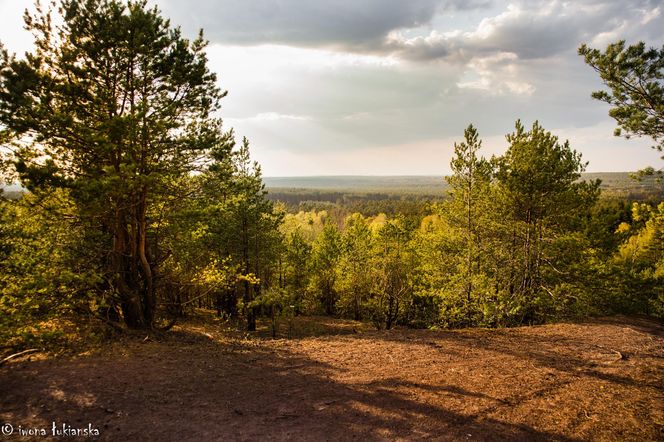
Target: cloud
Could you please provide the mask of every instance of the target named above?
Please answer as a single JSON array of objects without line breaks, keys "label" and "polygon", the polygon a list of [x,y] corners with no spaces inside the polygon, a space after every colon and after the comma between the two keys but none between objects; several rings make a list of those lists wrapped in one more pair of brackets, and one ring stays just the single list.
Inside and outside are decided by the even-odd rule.
[{"label": "cloud", "polygon": [[[539,0],[199,0],[191,2],[176,0],[149,0],[160,7],[174,25],[182,25],[185,35],[193,36],[202,27],[211,43],[207,50],[211,69],[218,73],[220,87],[231,92],[223,101],[221,114],[227,125],[251,140],[254,157],[263,164],[266,175],[294,175],[312,173],[445,173],[453,146],[470,122],[478,127],[488,155],[505,148],[504,136],[519,117],[527,124],[538,118],[546,129],[570,138],[572,146],[582,151],[594,170],[635,169],[654,162],[646,140],[625,140],[611,136],[615,123],[607,116],[608,106],[593,100],[589,93],[602,87],[601,81],[575,52],[582,41],[599,48],[619,39],[644,40],[653,47],[663,44],[664,10],[661,0],[581,0],[577,1]],[[0,0],[0,37],[10,50],[20,50],[26,33],[21,30],[21,2]]]},{"label": "cloud", "polygon": [[394,49],[388,44],[390,35],[397,31],[432,27],[432,20],[439,16],[487,10],[494,4],[493,0],[338,0],[331,1],[319,0],[199,0],[195,2],[183,2],[179,0],[154,0],[167,16],[177,17],[179,23],[189,35],[193,35],[203,27],[206,37],[215,43],[237,45],[275,44],[302,47],[332,48],[342,51],[351,51],[361,53],[383,53]]},{"label": "cloud", "polygon": [[272,45],[245,47],[214,44],[208,48],[208,55],[211,65],[219,67],[219,80],[222,87],[230,91],[229,97],[222,103],[224,117],[238,119],[254,117],[258,114],[272,114],[305,116],[320,119],[337,118],[350,113],[369,112],[389,108],[406,108],[430,101],[439,87],[432,80],[440,77],[441,73],[404,65],[394,58],[346,53],[320,49],[311,49]]},{"label": "cloud", "polygon": [[[263,150],[259,149],[254,151],[268,167],[264,169],[267,176],[293,176],[305,174],[310,175],[417,175],[421,174],[438,176],[452,173],[449,165],[453,152],[454,142],[462,141],[462,135],[458,135],[426,139],[401,143],[359,148],[350,153],[342,154],[338,151],[330,149],[311,152],[304,156],[301,151],[286,147],[278,149]],[[589,161],[588,172],[612,172],[637,170],[647,164],[656,164],[660,161],[658,152],[648,148],[649,142],[644,139],[636,139],[626,144],[623,139],[612,136],[612,125],[606,121],[599,124],[583,128],[548,128],[563,141],[569,138],[572,148],[582,152],[584,161]],[[478,126],[483,143],[480,154],[486,157],[503,154],[508,147],[504,134],[514,129],[508,125],[499,135],[486,136],[482,126]],[[524,122],[528,128],[532,121],[528,120]],[[616,162],[613,158],[620,158],[621,162]]]},{"label": "cloud", "polygon": [[532,95],[536,88],[531,84],[522,80],[516,80],[519,76],[519,65],[516,63],[518,59],[516,54],[509,52],[501,52],[485,57],[474,57],[468,64],[471,79],[463,79],[456,85],[461,88],[477,89],[485,91],[492,95],[502,95],[510,93],[517,95]]},{"label": "cloud", "polygon": [[252,117],[246,118],[241,120],[247,121],[258,122],[266,122],[289,121],[307,121],[311,120],[311,117],[298,115],[281,114],[274,112],[267,112],[265,113],[260,113]]},{"label": "cloud", "polygon": [[[193,34],[198,28],[204,28],[209,39],[215,43],[238,45],[274,44],[313,48],[325,48],[358,53],[393,55],[412,61],[444,59],[451,61],[467,61],[473,57],[505,52],[514,53],[521,59],[545,58],[576,49],[581,42],[604,43],[607,39],[619,36],[646,35],[661,39],[661,5],[652,0],[633,0],[629,2],[606,0],[585,0],[572,2],[556,0],[517,0],[503,6],[498,14],[481,17],[482,13],[496,8],[496,2],[484,0],[465,1],[459,0],[342,0],[330,1],[288,0],[201,0],[189,3],[176,0],[156,0],[167,15],[176,17],[188,33]],[[463,13],[473,13],[481,18],[473,29],[432,29],[437,17],[451,17]]]},{"label": "cloud", "polygon": [[588,41],[605,44],[618,38],[647,35],[661,41],[661,24],[657,19],[661,14],[661,8],[648,1],[635,1],[628,3],[588,0],[579,2],[545,1],[522,1],[511,3],[500,14],[482,19],[475,29],[468,31],[455,30],[444,32],[433,30],[427,35],[407,37],[403,29],[390,32],[385,39],[385,48],[405,59],[420,60],[448,59],[448,61],[468,61],[475,57],[485,57],[491,54],[512,53],[520,59],[535,59],[552,57],[565,52],[575,52],[581,42]]},{"label": "cloud", "polygon": [[0,40],[10,52],[21,54],[32,49],[33,36],[23,28],[23,21],[22,16],[25,9],[32,9],[31,2],[24,2],[5,0],[0,0]]},{"label": "cloud", "polygon": [[179,0],[162,0],[158,3],[168,15],[177,16],[185,29],[191,31],[201,27],[205,29],[208,38],[216,42],[234,44],[252,44],[271,43],[304,46],[366,46],[379,41],[393,29],[418,27],[429,22],[439,9],[468,7],[476,2],[428,0],[405,1],[401,0],[347,0],[325,1],[295,0],[200,0],[193,2],[183,2]]},{"label": "cloud", "polygon": [[[661,40],[661,7],[656,0],[633,0],[626,2],[607,0],[583,0],[574,2],[555,0],[514,0],[510,3],[481,0],[468,1],[458,0],[349,0],[327,1],[287,0],[220,1],[204,0],[189,4],[174,0],[159,0],[166,13],[173,12],[186,27],[205,27],[211,40],[220,44],[250,47],[264,45],[322,50],[325,54],[313,61],[318,65],[348,61],[342,57],[364,64],[371,59],[378,64],[384,63],[393,64],[398,60],[418,64],[434,63],[433,69],[455,70],[461,73],[455,86],[465,89],[481,90],[492,95],[532,96],[538,88],[536,78],[527,78],[528,65],[541,60],[554,60],[561,55],[575,59],[577,49],[583,41],[601,47],[620,38],[633,39],[646,36]],[[455,29],[458,15],[477,18],[474,25]],[[335,60],[334,53],[343,54]]]}]

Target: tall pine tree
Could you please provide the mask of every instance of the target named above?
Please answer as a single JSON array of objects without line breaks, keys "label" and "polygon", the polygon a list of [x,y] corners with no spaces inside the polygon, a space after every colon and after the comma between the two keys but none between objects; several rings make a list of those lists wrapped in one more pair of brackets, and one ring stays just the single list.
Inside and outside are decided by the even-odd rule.
[{"label": "tall pine tree", "polygon": [[64,187],[69,189],[78,209],[78,217],[88,228],[102,232],[105,238],[103,246],[103,278],[118,298],[127,326],[147,329],[153,326],[157,304],[157,282],[161,258],[151,217],[158,202],[174,194],[169,187],[179,177],[200,165],[199,160],[220,134],[220,121],[209,118],[223,96],[217,87],[215,75],[208,70],[203,37],[189,41],[144,0],[124,2],[116,0],[63,0],[57,10],[62,17],[62,25],[54,26],[51,12],[38,8],[36,15],[25,15],[26,28],[35,35],[35,50],[20,60],[3,53],[0,62],[0,122],[20,137],[26,147],[16,152],[16,166],[23,183],[29,187]]}]

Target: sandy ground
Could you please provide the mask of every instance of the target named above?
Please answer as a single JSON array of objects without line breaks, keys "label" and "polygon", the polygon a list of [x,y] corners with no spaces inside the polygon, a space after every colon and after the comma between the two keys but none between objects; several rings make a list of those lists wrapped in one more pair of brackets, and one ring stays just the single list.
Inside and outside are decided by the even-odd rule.
[{"label": "sandy ground", "polygon": [[291,339],[245,338],[225,331],[209,318],[189,323],[164,336],[151,338],[129,337],[82,356],[53,358],[34,356],[0,367],[0,424],[10,424],[14,434],[1,436],[0,440],[45,440],[41,435],[22,436],[18,433],[45,430],[50,437],[54,421],[58,430],[97,429],[101,440],[117,441],[246,440],[605,440],[664,440],[664,325],[644,319],[610,318],[575,324],[563,324],[495,330],[428,331],[420,330],[369,331],[363,325],[324,319],[306,319],[300,334],[318,335]]}]

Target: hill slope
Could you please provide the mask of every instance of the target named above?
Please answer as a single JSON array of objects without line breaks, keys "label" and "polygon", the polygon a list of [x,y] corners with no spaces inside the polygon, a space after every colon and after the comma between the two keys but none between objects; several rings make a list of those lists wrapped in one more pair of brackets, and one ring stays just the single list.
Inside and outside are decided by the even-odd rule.
[{"label": "hill slope", "polygon": [[295,335],[308,331],[320,336],[288,340],[242,339],[224,332],[210,319],[186,325],[156,341],[137,338],[104,349],[99,353],[75,358],[16,362],[0,369],[0,419],[15,426],[50,429],[52,422],[83,428],[90,424],[101,431],[101,440],[261,440],[265,439],[328,440],[391,440],[395,439],[484,440],[661,440],[664,429],[664,327],[648,320],[620,319],[497,330],[426,331],[396,330],[386,332],[364,331],[361,324],[323,320],[296,324]]}]

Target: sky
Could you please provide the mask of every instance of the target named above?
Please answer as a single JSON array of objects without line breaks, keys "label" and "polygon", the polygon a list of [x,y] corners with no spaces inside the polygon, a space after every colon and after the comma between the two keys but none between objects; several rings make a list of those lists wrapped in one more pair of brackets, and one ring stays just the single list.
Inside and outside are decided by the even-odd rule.
[{"label": "sky", "polygon": [[[474,123],[483,139],[483,155],[501,154],[508,147],[504,136],[512,131],[518,118],[528,127],[536,120],[582,154],[590,172],[631,171],[662,163],[650,140],[613,137],[615,123],[608,115],[609,106],[590,97],[591,92],[604,87],[597,75],[576,52],[582,43],[601,49],[620,39],[660,47],[664,42],[664,1],[642,0],[515,1],[471,0],[149,0],[193,39],[201,27],[210,43],[207,49],[210,69],[217,73],[220,87],[230,93],[223,101],[220,114],[226,127],[250,139],[253,157],[261,164],[265,176],[354,175],[443,175],[449,173],[454,143],[462,140],[464,127]],[[31,48],[31,37],[22,27],[22,12],[33,4],[28,0],[0,0],[0,40],[8,50],[21,54]]]}]

